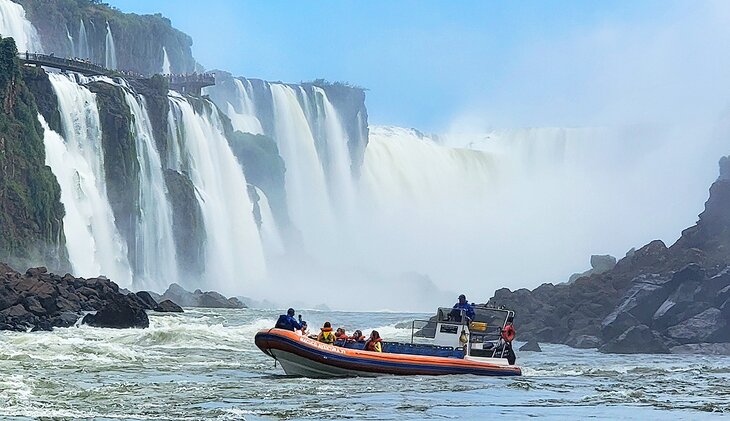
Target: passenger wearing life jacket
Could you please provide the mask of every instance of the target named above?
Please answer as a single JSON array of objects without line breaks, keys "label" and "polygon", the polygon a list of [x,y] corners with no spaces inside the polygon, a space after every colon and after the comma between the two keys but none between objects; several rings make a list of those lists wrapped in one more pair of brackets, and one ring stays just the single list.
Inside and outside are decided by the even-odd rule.
[{"label": "passenger wearing life jacket", "polygon": [[382,344],[381,346],[382,339],[377,331],[373,330],[369,338],[365,344],[365,350],[369,351],[378,352],[382,352]]},{"label": "passenger wearing life jacket", "polygon": [[366,337],[362,334],[362,331],[358,329],[354,331],[353,335],[348,338],[350,340],[358,342],[364,342],[366,341]]},{"label": "passenger wearing life jacket", "polygon": [[335,336],[333,330],[329,321],[324,323],[324,324],[319,335],[318,334],[317,341],[328,344],[333,344],[335,340]]},{"label": "passenger wearing life jacket", "polygon": [[301,330],[302,326],[294,317],[295,311],[293,308],[289,308],[286,315],[280,315],[276,323],[275,328],[283,329],[292,331]]},{"label": "passenger wearing life jacket", "polygon": [[348,339],[348,335],[346,333],[344,328],[342,327],[341,327],[336,330],[335,335],[336,340],[346,340]]}]

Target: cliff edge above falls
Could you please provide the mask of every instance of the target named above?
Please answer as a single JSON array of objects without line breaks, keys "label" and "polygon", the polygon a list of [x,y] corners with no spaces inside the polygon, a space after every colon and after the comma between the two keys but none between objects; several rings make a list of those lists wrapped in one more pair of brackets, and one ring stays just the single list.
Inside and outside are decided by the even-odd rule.
[{"label": "cliff edge above falls", "polygon": [[114,41],[118,68],[145,74],[162,73],[164,58],[163,46],[167,54],[171,73],[188,73],[196,70],[196,63],[192,55],[192,37],[172,27],[170,20],[159,14],[151,15],[140,15],[132,13],[124,13],[101,2],[88,0],[57,0],[49,1],[27,0],[13,0],[23,6],[29,19],[38,32],[41,43],[46,53],[53,53],[59,57],[77,57],[90,60],[96,63],[104,64],[106,51],[106,25],[108,21]]},{"label": "cliff edge above falls", "polygon": [[696,225],[684,230],[680,238],[670,248],[657,239],[618,261],[615,267],[609,271],[580,278],[569,284],[544,284],[532,290],[522,289],[514,291],[504,288],[496,291],[489,304],[503,305],[516,310],[516,328],[520,339],[563,344],[580,348],[599,348],[601,352],[620,353],[716,352],[730,354],[730,176],[730,161],[724,157],[720,162],[720,176],[710,188],[710,195]]}]

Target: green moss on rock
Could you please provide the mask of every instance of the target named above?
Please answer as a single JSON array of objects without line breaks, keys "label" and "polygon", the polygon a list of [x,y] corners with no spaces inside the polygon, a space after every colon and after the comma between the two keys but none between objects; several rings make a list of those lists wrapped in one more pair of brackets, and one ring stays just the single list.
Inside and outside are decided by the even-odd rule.
[{"label": "green moss on rock", "polygon": [[264,135],[257,135],[235,131],[229,135],[229,142],[233,151],[243,168],[248,182],[258,187],[266,194],[277,222],[282,225],[289,225],[284,181],[285,171],[285,164],[279,153],[278,148],[274,140]]},{"label": "green moss on rock", "polygon": [[33,96],[22,79],[20,66],[16,57],[17,51],[13,38],[0,39],[0,147],[0,258],[16,266],[31,266],[40,264],[57,268],[66,268],[68,264],[65,252],[62,220],[64,215],[64,208],[60,201],[60,187],[50,168],[45,165],[45,152],[43,140],[43,130],[37,118],[38,110]]},{"label": "green moss on rock", "polygon": [[57,98],[47,74],[41,67],[27,66],[22,66],[22,76],[26,85],[32,93],[39,111],[43,116],[51,129],[58,133],[62,133],[61,118],[58,108],[58,102]]},{"label": "green moss on rock", "polygon": [[164,174],[170,202],[172,207],[175,243],[180,268],[186,276],[199,277],[205,268],[204,259],[205,228],[201,210],[195,194],[195,188],[187,176],[176,171],[167,169]]},{"label": "green moss on rock", "polygon": [[127,241],[130,258],[136,256],[134,251],[138,210],[139,186],[139,164],[137,158],[136,142],[133,136],[131,128],[133,117],[127,104],[121,87],[98,81],[86,85],[90,90],[95,93],[100,116],[102,133],[102,145],[104,153],[104,167],[107,185],[107,194],[118,228]]}]

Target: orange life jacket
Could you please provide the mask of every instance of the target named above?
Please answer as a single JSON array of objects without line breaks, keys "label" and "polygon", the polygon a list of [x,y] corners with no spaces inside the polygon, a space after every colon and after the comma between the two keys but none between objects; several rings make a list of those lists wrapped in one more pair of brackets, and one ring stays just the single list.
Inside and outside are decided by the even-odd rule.
[{"label": "orange life jacket", "polygon": [[382,347],[381,343],[382,341],[381,337],[376,339],[372,339],[368,341],[365,346],[365,349],[369,351],[380,352],[382,352]]}]

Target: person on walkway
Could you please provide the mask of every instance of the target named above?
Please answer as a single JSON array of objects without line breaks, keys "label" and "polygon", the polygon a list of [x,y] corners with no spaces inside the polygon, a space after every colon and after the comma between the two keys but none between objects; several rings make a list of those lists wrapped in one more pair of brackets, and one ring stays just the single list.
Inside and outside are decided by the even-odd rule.
[{"label": "person on walkway", "polygon": [[382,340],[380,337],[379,332],[373,330],[369,338],[365,344],[365,350],[369,351],[378,352],[382,352],[382,346],[381,344]]},{"label": "person on walkway", "polygon": [[301,330],[302,326],[294,317],[295,311],[292,307],[287,310],[287,314],[280,315],[276,323],[275,328],[283,329],[292,331]]},{"label": "person on walkway", "polygon": [[333,344],[335,340],[335,336],[333,330],[329,321],[326,321],[321,329],[321,331],[317,339],[320,342],[328,344]]},{"label": "person on walkway", "polygon": [[467,319],[467,323],[472,321],[475,316],[475,312],[472,305],[468,303],[464,294],[462,294],[458,297],[458,301],[453,307],[453,309],[450,314],[452,320],[459,322],[461,322],[461,311],[463,310]]}]

